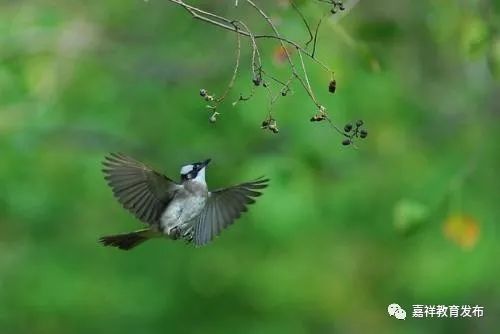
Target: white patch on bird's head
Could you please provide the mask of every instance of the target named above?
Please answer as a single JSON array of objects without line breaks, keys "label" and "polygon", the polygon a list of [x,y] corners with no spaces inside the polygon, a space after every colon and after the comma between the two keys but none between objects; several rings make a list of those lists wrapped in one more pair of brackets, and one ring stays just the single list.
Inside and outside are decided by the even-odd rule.
[{"label": "white patch on bird's head", "polygon": [[180,174],[182,175],[186,175],[192,171],[193,171],[194,167],[192,164],[188,164],[190,165],[186,165],[181,168]]},{"label": "white patch on bird's head", "polygon": [[196,181],[202,183],[206,183],[205,180],[205,169],[208,164],[209,164],[210,160],[211,159],[207,159],[207,160],[183,166],[180,172],[182,181],[193,180],[191,181]]}]

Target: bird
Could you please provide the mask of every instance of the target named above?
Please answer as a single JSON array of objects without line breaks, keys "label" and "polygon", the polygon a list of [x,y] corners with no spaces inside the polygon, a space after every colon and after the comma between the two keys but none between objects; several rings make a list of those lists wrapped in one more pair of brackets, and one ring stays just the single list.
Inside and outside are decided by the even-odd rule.
[{"label": "bird", "polygon": [[205,180],[205,171],[211,159],[184,165],[180,171],[180,182],[176,182],[145,164],[123,153],[109,153],[102,161],[104,177],[117,200],[138,219],[148,226],[134,232],[105,236],[98,239],[103,245],[116,247],[123,250],[129,250],[150,239],[162,237],[173,240],[180,239],[197,247],[204,246],[210,242],[244,213],[248,210],[248,205],[255,203],[257,197],[262,196],[262,190],[268,186],[270,180],[262,176],[251,181],[220,189],[210,191]]}]

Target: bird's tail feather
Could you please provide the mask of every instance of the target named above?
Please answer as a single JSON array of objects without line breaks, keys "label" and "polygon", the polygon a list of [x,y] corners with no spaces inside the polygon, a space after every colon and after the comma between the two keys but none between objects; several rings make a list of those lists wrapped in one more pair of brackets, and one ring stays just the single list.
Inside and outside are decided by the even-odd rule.
[{"label": "bird's tail feather", "polygon": [[133,232],[120,234],[101,237],[99,240],[103,245],[108,246],[116,247],[123,250],[129,250],[141,244],[145,241],[155,236],[153,235],[151,230],[147,229],[143,229]]}]

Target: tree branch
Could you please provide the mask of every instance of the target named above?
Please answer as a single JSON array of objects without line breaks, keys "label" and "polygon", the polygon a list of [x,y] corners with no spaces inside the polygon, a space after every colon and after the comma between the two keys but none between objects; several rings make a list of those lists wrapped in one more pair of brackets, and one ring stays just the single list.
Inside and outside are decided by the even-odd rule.
[{"label": "tree branch", "polygon": [[[247,30],[238,29],[232,24],[236,20],[231,20],[187,4],[181,0],[166,0],[182,7],[190,13],[194,19],[200,20],[218,27],[227,30],[240,34],[247,37],[251,37],[252,33]],[[275,39],[286,43],[303,52],[303,54],[310,58],[316,63],[329,72],[333,72],[330,68],[316,58],[310,53],[297,43],[286,38],[279,36],[262,34],[258,35],[254,34],[253,39]],[[211,18],[213,18],[220,20],[218,21]]]},{"label": "tree branch", "polygon": [[[362,122],[358,120],[355,131],[350,131],[354,128],[349,124],[345,126],[343,131],[333,123],[326,112],[326,108],[318,102],[312,88],[304,59],[304,55],[327,71],[331,76],[329,91],[334,93],[335,82],[333,78],[333,71],[325,64],[316,58],[316,53],[319,29],[326,15],[322,16],[317,24],[313,33],[307,20],[294,2],[290,0],[291,5],[298,14],[303,22],[309,35],[309,39],[303,46],[292,40],[282,36],[272,19],[267,15],[265,11],[252,0],[245,0],[272,29],[273,34],[255,34],[246,23],[238,19],[232,20],[186,3],[182,0],[166,0],[183,8],[195,19],[237,34],[236,60],[232,76],[227,87],[221,96],[217,98],[204,89],[200,89],[200,94],[207,101],[211,101],[212,105],[206,107],[214,112],[209,121],[216,122],[217,108],[226,98],[228,93],[233,87],[239,72],[241,55],[241,36],[249,38],[252,51],[251,68],[253,85],[249,96],[245,97],[241,93],[238,100],[233,102],[233,106],[239,102],[249,100],[254,94],[256,87],[263,86],[267,91],[269,96],[268,117],[262,124],[262,128],[278,133],[277,121],[272,117],[273,106],[281,96],[286,96],[291,90],[290,86],[293,80],[297,79],[315,105],[318,109],[317,114],[312,117],[310,121],[321,121],[326,120],[333,129],[348,139],[343,140],[343,145],[354,145],[353,138],[365,138],[367,134],[366,130],[360,129]],[[272,39],[278,41],[287,61],[291,71],[291,76],[285,81],[279,79],[264,70],[260,51],[257,41],[261,39]],[[316,0],[316,2],[328,4],[332,6],[330,10],[332,14],[346,9],[342,1],[328,0]],[[293,47],[297,51],[303,76],[299,74],[292,55],[287,47]],[[279,93],[274,94],[267,80],[268,79],[281,86]],[[313,44],[312,51],[308,52],[309,43]],[[239,1],[235,0],[234,5],[238,7]],[[353,0],[354,4],[351,8],[360,0]]]}]

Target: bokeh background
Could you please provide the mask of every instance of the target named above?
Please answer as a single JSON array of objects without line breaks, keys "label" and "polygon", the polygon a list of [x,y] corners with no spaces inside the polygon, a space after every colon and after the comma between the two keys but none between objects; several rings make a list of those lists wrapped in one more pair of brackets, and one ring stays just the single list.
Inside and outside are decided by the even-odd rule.
[{"label": "bokeh background", "polygon": [[[342,137],[327,124],[308,122],[316,109],[297,83],[292,94],[277,101],[273,112],[281,132],[277,135],[259,128],[267,113],[267,93],[259,87],[254,98],[233,108],[230,103],[251,89],[249,39],[242,38],[242,71],[216,124],[209,124],[206,103],[197,94],[201,87],[220,94],[232,75],[235,50],[235,35],[190,18],[189,13],[167,1],[0,1],[0,333],[496,333],[500,324],[499,246],[500,144],[500,3],[486,0],[361,1],[345,15],[328,19],[319,31],[318,57],[334,69],[338,92],[328,94],[329,74],[306,59],[313,88],[337,127],[362,118],[370,135],[357,143],[358,149],[341,146]],[[178,242],[151,241],[127,253],[97,244],[99,236],[137,229],[141,224],[120,207],[102,178],[100,162],[109,151],[126,152],[175,178],[182,164],[212,157],[207,182],[215,188],[262,175],[270,176],[272,183],[252,210],[207,247],[197,249]],[[412,304],[485,306],[483,319],[411,319]],[[300,42],[308,39],[301,20],[285,1],[257,1],[274,19],[282,33]],[[244,18],[257,32],[270,30],[242,0],[238,8],[230,0],[193,2],[203,8],[231,17]],[[287,79],[290,69],[281,61],[276,41],[260,40],[266,70]],[[312,26],[330,7],[315,1],[297,2]],[[386,310],[389,303],[399,303],[409,314],[405,322],[389,317]]]}]

